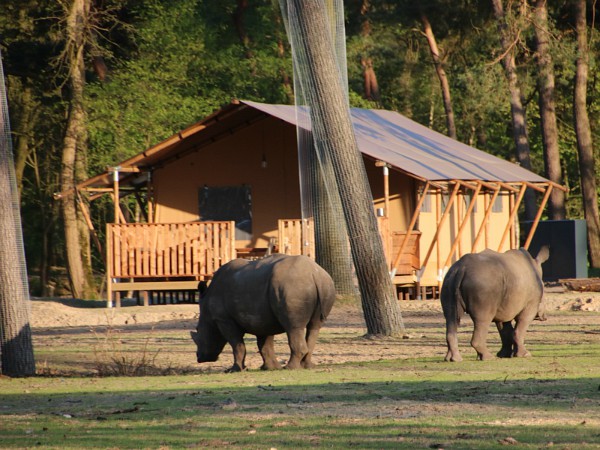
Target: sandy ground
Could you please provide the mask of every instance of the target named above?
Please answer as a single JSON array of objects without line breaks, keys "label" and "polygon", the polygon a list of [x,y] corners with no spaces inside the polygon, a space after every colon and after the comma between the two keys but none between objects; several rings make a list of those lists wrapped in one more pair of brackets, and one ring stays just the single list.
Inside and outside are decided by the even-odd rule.
[{"label": "sandy ground", "polygon": [[[197,305],[186,304],[178,305],[128,306],[107,309],[104,302],[77,301],[70,299],[33,299],[31,318],[38,369],[50,374],[89,374],[100,373],[99,364],[107,360],[109,365],[114,359],[133,361],[137,358],[152,356],[151,363],[158,368],[168,368],[178,372],[217,372],[227,370],[232,364],[231,350],[228,345],[217,362],[197,364],[195,360],[195,346],[188,333],[196,327],[199,310]],[[406,333],[403,338],[368,338],[362,310],[358,304],[337,302],[321,332],[313,360],[319,365],[351,362],[414,358],[415,354],[424,357],[443,358],[446,352],[444,320],[439,300],[414,300],[400,302]],[[549,321],[532,323],[526,342],[532,346],[559,339],[564,344],[600,341],[600,293],[566,291],[546,293]],[[461,326],[459,339],[463,355],[469,357],[475,356],[469,345],[472,324],[467,315]],[[247,367],[257,369],[262,363],[253,336],[247,336]],[[275,340],[275,351],[283,365],[290,353],[285,335],[278,335]],[[487,345],[494,351],[499,342],[495,327],[491,326]],[[556,331],[567,326],[572,332]]]},{"label": "sandy ground", "polygon": [[[58,298],[48,299],[35,298],[32,302],[32,328],[92,327],[107,325],[127,325],[159,323],[166,321],[188,320],[197,319],[199,311],[197,305],[190,304],[170,305],[153,305],[148,307],[134,306],[126,306],[119,308],[106,308],[104,302],[96,301],[82,301]],[[563,310],[582,311],[600,311],[600,292],[585,292],[565,291],[563,292],[546,292],[545,297],[549,311]],[[352,325],[364,324],[360,308],[350,305],[336,305],[328,321],[329,324],[342,325],[347,321]],[[429,300],[423,301],[413,300],[400,302],[401,310],[410,313],[429,311],[441,313],[441,306],[439,300]]]}]

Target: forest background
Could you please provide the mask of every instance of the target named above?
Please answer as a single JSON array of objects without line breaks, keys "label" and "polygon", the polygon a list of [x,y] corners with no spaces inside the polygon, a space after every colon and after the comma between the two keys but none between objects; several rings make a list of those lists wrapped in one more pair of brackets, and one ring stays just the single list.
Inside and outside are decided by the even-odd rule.
[{"label": "forest background", "polygon": [[[68,295],[85,298],[96,298],[102,277],[102,258],[91,247],[84,219],[78,216],[75,195],[57,199],[54,194],[71,190],[75,184],[147,148],[204,117],[235,98],[272,103],[293,103],[292,61],[278,2],[267,0],[0,0],[0,45],[6,80],[25,246],[33,295]],[[352,106],[395,110],[422,124],[505,159],[531,166],[533,171],[570,188],[564,198],[553,197],[545,218],[586,219],[593,233],[590,243],[590,266],[600,267],[600,243],[593,242],[598,233],[598,152],[593,150],[600,118],[600,82],[596,68],[600,47],[595,30],[595,1],[575,0],[564,1],[436,0],[346,0],[345,4],[350,101]],[[105,201],[91,203],[96,229],[101,235],[104,223],[112,221],[113,208]],[[62,286],[60,278],[71,280]]]}]

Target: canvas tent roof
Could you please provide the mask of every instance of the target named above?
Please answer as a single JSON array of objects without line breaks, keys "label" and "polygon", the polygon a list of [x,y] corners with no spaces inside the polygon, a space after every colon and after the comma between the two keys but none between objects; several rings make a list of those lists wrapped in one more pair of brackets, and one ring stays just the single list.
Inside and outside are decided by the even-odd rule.
[{"label": "canvas tent roof", "polygon": [[[362,153],[377,160],[384,161],[401,171],[420,179],[430,181],[463,180],[478,180],[490,182],[518,183],[523,182],[552,184],[550,181],[517,165],[464,144],[419,124],[398,113],[390,111],[352,108],[351,112],[358,146]],[[118,164],[120,181],[124,184],[135,179],[135,172],[150,170],[163,165],[191,151],[195,151],[241,128],[263,119],[265,115],[275,117],[293,125],[309,123],[305,110],[288,105],[276,105],[245,101],[234,101],[217,112],[141,153]],[[78,184],[78,189],[92,189],[112,186],[112,170]]]}]

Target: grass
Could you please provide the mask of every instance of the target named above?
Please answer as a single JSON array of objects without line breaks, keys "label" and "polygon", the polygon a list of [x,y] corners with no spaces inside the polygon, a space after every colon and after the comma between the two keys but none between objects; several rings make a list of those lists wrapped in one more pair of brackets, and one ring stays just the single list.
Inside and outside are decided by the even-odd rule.
[{"label": "grass", "polygon": [[537,350],[537,357],[524,360],[500,360],[483,363],[472,360],[459,364],[442,363],[438,358],[421,358],[325,366],[311,371],[246,372],[238,374],[208,374],[152,377],[62,378],[0,379],[0,446],[4,448],[297,448],[448,448],[457,449],[532,448],[590,449],[600,447],[599,389],[600,343],[588,348],[575,348],[565,352],[551,346]]},{"label": "grass", "polygon": [[[89,330],[70,328],[65,331],[37,330],[34,345],[43,376],[21,379],[0,378],[0,448],[152,448],[161,449],[202,448],[285,449],[289,448],[498,449],[600,449],[600,313],[558,313],[557,319],[533,325],[527,338],[533,358],[475,362],[475,352],[467,346],[472,328],[467,324],[461,327],[460,338],[464,361],[458,364],[444,363],[444,331],[442,323],[434,314],[407,315],[413,339],[390,341],[363,340],[358,329],[340,327],[324,328],[320,341],[321,345],[348,347],[348,352],[376,352],[382,360],[322,364],[313,370],[263,372],[256,370],[230,374],[197,368],[193,363],[193,348],[186,327],[145,330],[134,326]],[[125,361],[134,366],[145,359],[174,370],[151,373],[179,373],[157,376],[98,376],[99,353],[107,363]],[[385,353],[398,346],[406,347],[406,357],[391,359]],[[499,347],[498,336],[490,329],[490,346]],[[247,342],[250,352],[256,343]],[[230,355],[222,355],[228,364]]]}]

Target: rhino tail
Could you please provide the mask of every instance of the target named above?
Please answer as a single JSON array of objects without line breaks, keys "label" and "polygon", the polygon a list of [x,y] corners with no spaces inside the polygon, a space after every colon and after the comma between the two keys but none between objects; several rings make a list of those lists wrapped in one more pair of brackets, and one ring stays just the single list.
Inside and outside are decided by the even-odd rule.
[{"label": "rhino tail", "polygon": [[444,281],[441,294],[444,314],[446,321],[452,321],[459,325],[460,325],[461,318],[465,311],[465,303],[462,296],[461,287],[462,281],[464,277],[464,270],[455,270],[448,273]]}]

